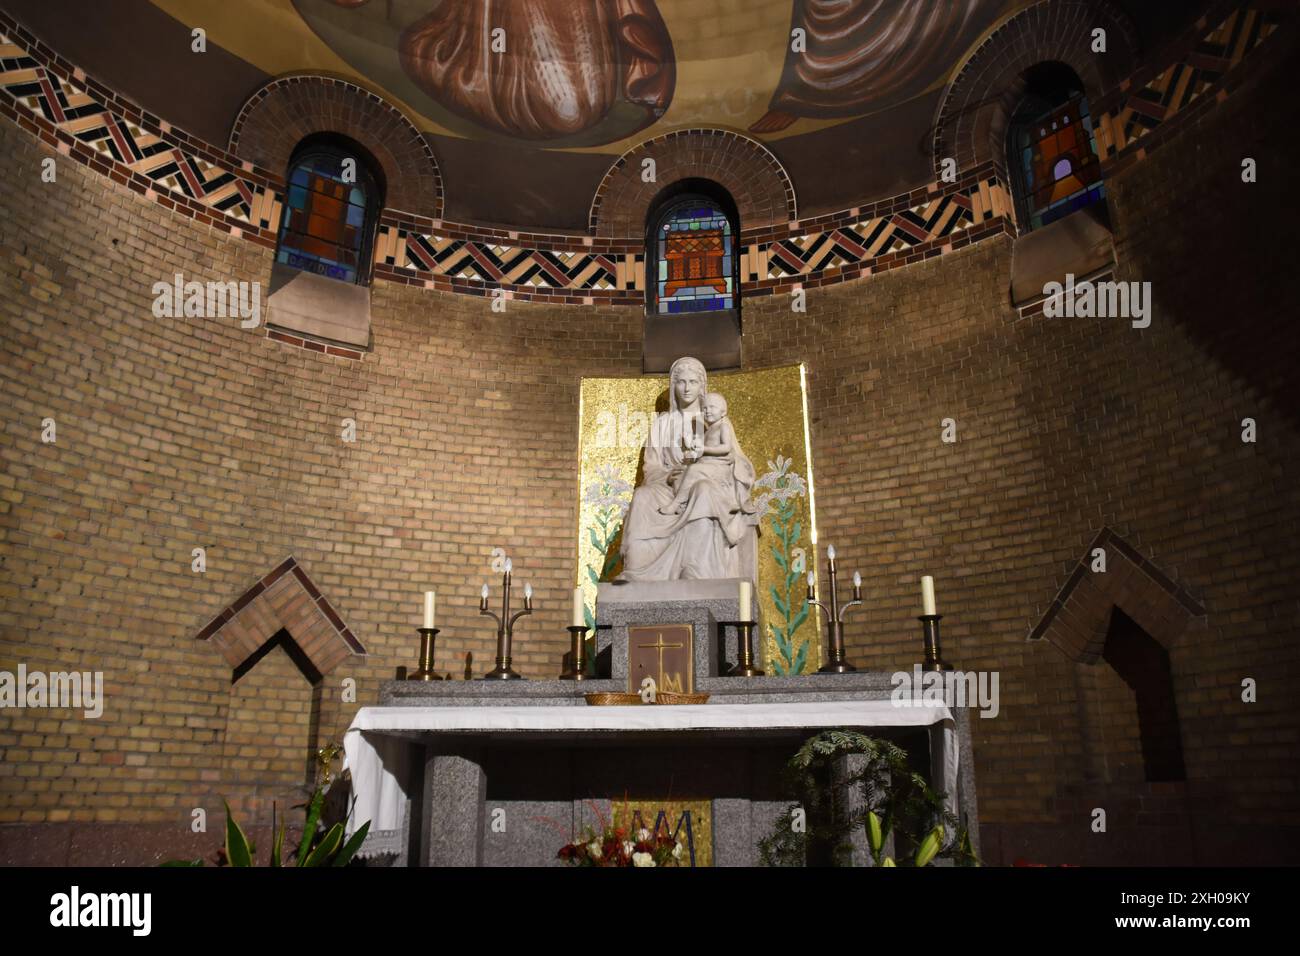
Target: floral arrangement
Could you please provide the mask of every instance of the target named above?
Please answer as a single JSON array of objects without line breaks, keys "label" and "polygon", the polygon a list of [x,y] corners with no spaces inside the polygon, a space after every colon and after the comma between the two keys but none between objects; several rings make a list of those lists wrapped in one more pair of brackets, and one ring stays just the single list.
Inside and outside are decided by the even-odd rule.
[{"label": "floral arrangement", "polygon": [[654,833],[643,827],[632,833],[629,828],[606,825],[599,834],[588,827],[581,839],[563,846],[558,852],[558,858],[573,866],[610,867],[657,867],[677,865],[686,850],[680,839],[674,840],[667,832],[659,831]]}]

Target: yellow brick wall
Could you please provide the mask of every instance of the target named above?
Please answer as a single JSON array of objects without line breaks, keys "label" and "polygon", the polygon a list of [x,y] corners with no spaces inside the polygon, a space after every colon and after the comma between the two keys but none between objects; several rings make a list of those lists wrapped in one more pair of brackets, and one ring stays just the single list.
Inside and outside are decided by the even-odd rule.
[{"label": "yellow brick wall", "polygon": [[[567,641],[567,590],[573,582],[578,378],[639,373],[641,310],[512,303],[498,315],[488,301],[382,282],[373,287],[373,350],[360,363],[279,345],[229,319],[153,318],[151,285],[181,271],[188,280],[267,280],[271,253],[177,216],[66,160],[54,185],[40,182],[39,159],[51,153],[9,123],[0,123],[0,150],[9,173],[0,200],[0,668],[103,670],[108,702],[99,721],[60,711],[0,711],[0,824],[135,824],[186,839],[193,807],[218,815],[222,795],[266,823],[270,802],[296,786],[312,746],[338,736],[357,706],[340,702],[342,680],[356,679],[359,704],[375,703],[379,683],[416,659],[420,591],[439,590],[439,669],[460,677],[471,653],[475,674],[489,667],[495,635],[476,607],[494,547],[507,547],[538,603],[516,638],[516,667],[531,677],[555,676]],[[863,668],[909,668],[920,653],[916,577],[935,575],[950,660],[1001,674],[1002,716],[972,724],[985,832],[1082,827],[1071,799],[1089,802],[1090,767],[1111,763],[1132,775],[1132,704],[1110,673],[1083,679],[1057,649],[1024,640],[1097,530],[1108,524],[1201,597],[1210,616],[1170,651],[1189,780],[1217,799],[1201,820],[1295,827],[1297,718],[1285,699],[1296,656],[1300,432],[1280,386],[1295,355],[1294,304],[1270,277],[1289,273],[1290,250],[1249,227],[1269,216],[1268,191],[1233,193],[1236,156],[1212,160],[1177,139],[1110,187],[1121,278],[1155,282],[1157,318],[1143,334],[1113,320],[1020,318],[1008,303],[1012,243],[1004,237],[874,278],[809,290],[807,314],[792,314],[788,297],[755,298],[744,305],[746,364],[808,363],[820,537],[863,573],[866,600],[846,632],[852,659]],[[192,638],[213,615],[292,553],[370,651],[324,677],[312,735],[312,692],[287,657],[273,652],[237,684],[213,647]],[[1232,99],[1192,134],[1280,160],[1251,113]],[[1241,445],[1238,422],[1250,414],[1262,423],[1259,445]],[[1260,703],[1242,706],[1237,688],[1245,675],[1261,681]],[[939,442],[939,421],[957,419],[959,443]],[[57,419],[58,444],[41,444],[40,421]],[[207,573],[190,571],[192,548],[207,548]],[[357,420],[357,443],[340,441],[342,418]]]}]

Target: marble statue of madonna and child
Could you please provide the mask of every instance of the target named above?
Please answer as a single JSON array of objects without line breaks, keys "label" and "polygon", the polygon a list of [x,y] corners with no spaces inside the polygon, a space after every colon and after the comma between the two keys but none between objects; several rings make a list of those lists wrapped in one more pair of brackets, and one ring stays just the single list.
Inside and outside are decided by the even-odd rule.
[{"label": "marble statue of madonna and child", "polygon": [[707,390],[707,372],[699,360],[683,356],[671,366],[667,413],[655,416],[643,453],[643,480],[636,489],[624,523],[621,548],[624,570],[617,580],[625,582],[738,578],[757,579],[757,516],[750,496],[756,477],[754,467],[741,448],[727,414],[726,399]]}]

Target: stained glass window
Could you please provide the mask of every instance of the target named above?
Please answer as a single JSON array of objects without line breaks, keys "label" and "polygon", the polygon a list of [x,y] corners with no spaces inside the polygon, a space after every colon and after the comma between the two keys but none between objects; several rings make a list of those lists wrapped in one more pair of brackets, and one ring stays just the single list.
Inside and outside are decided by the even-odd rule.
[{"label": "stained glass window", "polygon": [[735,308],[735,274],[732,226],[726,214],[714,204],[704,199],[694,199],[675,205],[660,219],[656,232],[656,306],[659,313],[666,314],[724,310]]},{"label": "stained glass window", "polygon": [[1018,119],[1013,128],[1013,163],[1018,166],[1021,192],[1022,217],[1032,231],[1104,198],[1104,185],[1086,96],[1076,95],[1061,104]]},{"label": "stained glass window", "polygon": [[[372,229],[376,190],[361,162],[334,150],[314,150],[295,161],[290,175],[277,248],[277,261],[297,269],[348,282],[365,282],[368,276],[369,233]],[[351,182],[344,180],[344,161],[349,159],[349,172],[355,163],[355,175],[350,175]]]}]

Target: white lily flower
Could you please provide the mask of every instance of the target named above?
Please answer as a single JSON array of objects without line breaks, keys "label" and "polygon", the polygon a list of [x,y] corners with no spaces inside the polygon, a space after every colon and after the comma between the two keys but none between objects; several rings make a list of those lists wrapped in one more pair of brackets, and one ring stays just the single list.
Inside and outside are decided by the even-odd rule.
[{"label": "white lily flower", "polygon": [[633,856],[633,862],[635,867],[652,867],[656,866],[652,855],[648,853],[635,853]]}]

